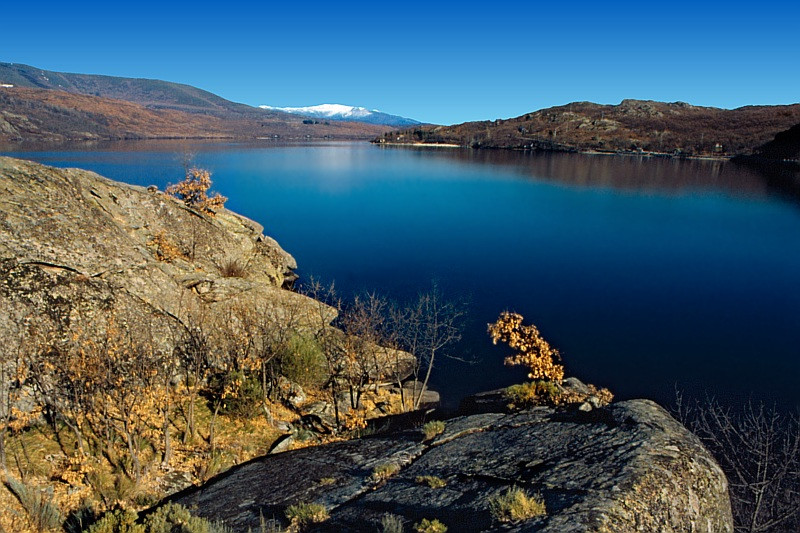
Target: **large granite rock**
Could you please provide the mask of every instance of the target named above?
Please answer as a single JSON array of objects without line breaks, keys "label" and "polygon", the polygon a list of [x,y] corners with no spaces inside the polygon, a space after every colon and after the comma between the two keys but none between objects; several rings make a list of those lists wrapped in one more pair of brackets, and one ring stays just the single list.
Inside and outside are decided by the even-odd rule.
[{"label": "large granite rock", "polygon": [[[63,324],[92,321],[95,316],[111,311],[139,322],[152,322],[156,338],[167,342],[174,337],[167,330],[178,322],[191,323],[193,313],[224,316],[232,306],[270,305],[275,311],[319,317],[320,303],[286,289],[295,280],[295,260],[272,239],[262,234],[261,225],[222,208],[214,217],[193,209],[159,191],[119,183],[84,170],[52,168],[3,156],[0,160],[0,310],[0,334],[12,339],[26,317],[49,316]],[[159,241],[174,247],[168,261],[159,256]],[[234,277],[224,269],[230,264],[240,268]],[[326,307],[328,320],[336,315]]]},{"label": "large granite rock", "polygon": [[[407,528],[424,518],[437,518],[455,532],[498,530],[511,531],[575,532],[584,531],[609,532],[647,531],[726,532],[733,530],[726,478],[716,462],[696,438],[656,403],[634,399],[587,412],[540,408],[514,413],[484,413],[447,420],[445,433],[425,443],[420,430],[296,450],[257,459],[229,471],[201,487],[190,489],[172,498],[201,516],[223,521],[236,531],[257,530],[261,517],[283,519],[286,506],[301,502],[315,502],[326,506],[332,518],[315,529],[322,531],[380,531],[380,520],[387,512],[401,517]],[[492,520],[488,499],[516,485],[542,497],[548,510],[546,516],[503,526]],[[374,480],[373,469],[389,462],[401,466],[398,473],[384,482]],[[418,476],[437,476],[446,481],[447,487],[435,489],[415,481]]]}]

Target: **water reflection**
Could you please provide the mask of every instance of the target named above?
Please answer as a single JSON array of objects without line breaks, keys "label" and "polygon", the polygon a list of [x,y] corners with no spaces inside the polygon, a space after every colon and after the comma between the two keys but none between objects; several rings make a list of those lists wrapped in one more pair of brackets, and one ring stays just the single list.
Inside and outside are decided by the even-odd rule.
[{"label": "water reflection", "polygon": [[[505,167],[509,171],[532,178],[570,186],[606,188],[624,191],[649,192],[660,194],[690,194],[704,190],[721,191],[731,195],[755,198],[780,193],[800,200],[800,194],[791,187],[791,180],[784,177],[777,179],[772,178],[764,172],[725,160],[680,159],[663,157],[593,154],[541,153],[500,150],[447,149],[409,148],[417,150],[426,157],[443,158],[471,165],[480,164]],[[387,150],[409,150],[405,147],[382,147]]]},{"label": "water reflection", "polygon": [[88,141],[57,144],[28,143],[0,144],[0,153],[14,154],[48,152],[62,155],[67,152],[105,152],[109,153],[150,152],[174,154],[177,162],[183,154],[217,153],[240,149],[245,150],[272,148],[312,148],[303,152],[306,165],[321,171],[320,175],[330,179],[326,186],[336,190],[346,187],[348,173],[361,167],[372,151],[395,151],[411,157],[417,155],[428,163],[436,159],[473,167],[477,164],[503,168],[507,171],[534,179],[568,186],[602,188],[643,193],[683,195],[712,190],[735,196],[754,198],[778,195],[800,202],[800,174],[785,169],[759,168],[725,160],[683,159],[629,155],[543,153],[502,150],[477,150],[473,149],[383,146],[343,142],[287,143],[279,140],[237,141],[226,142],[194,140],[160,140],[156,141]]}]

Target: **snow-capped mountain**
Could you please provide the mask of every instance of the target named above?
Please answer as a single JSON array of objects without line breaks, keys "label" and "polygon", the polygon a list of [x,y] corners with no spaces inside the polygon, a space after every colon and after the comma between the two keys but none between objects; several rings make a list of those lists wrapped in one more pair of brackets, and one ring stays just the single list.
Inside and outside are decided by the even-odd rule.
[{"label": "snow-capped mountain", "polygon": [[323,104],[314,106],[300,107],[278,107],[263,105],[259,106],[260,108],[305,116],[314,118],[339,121],[351,121],[399,127],[415,125],[421,123],[415,120],[361,107],[338,104]]}]

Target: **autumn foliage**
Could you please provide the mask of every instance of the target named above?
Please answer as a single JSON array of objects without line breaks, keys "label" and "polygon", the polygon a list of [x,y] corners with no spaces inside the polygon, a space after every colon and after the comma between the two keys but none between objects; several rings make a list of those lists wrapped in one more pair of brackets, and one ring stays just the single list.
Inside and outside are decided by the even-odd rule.
[{"label": "autumn foliage", "polygon": [[185,205],[199,210],[207,214],[214,215],[218,209],[222,208],[227,200],[227,198],[217,193],[209,197],[208,192],[211,186],[210,171],[198,168],[192,168],[187,170],[185,179],[179,183],[167,187],[165,192],[183,201]]},{"label": "autumn foliage", "polygon": [[555,362],[561,359],[558,350],[554,348],[543,338],[535,325],[522,325],[523,315],[506,311],[501,314],[496,322],[488,325],[488,332],[495,345],[499,340],[506,343],[516,352],[505,359],[505,365],[522,365],[527,367],[530,371],[528,375],[529,379],[546,380],[561,383],[564,377],[564,367]]}]

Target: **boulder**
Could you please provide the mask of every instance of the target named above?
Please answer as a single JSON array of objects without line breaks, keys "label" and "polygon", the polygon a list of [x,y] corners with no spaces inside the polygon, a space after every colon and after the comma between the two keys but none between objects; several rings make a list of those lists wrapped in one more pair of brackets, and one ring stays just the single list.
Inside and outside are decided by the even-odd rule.
[{"label": "boulder", "polygon": [[143,326],[162,350],[171,350],[181,328],[195,324],[199,316],[224,322],[233,309],[267,308],[278,317],[293,316],[298,328],[317,328],[336,317],[332,308],[286,289],[294,280],[295,259],[263,233],[260,224],[222,208],[213,216],[202,213],[163,193],[109,180],[91,172],[75,169],[59,169],[0,156],[0,266],[0,342],[21,338],[24,323],[49,321],[53,324],[40,324],[39,330],[54,329],[54,323],[85,335],[96,327],[101,335],[105,317],[116,316],[119,323]]},{"label": "boulder", "polygon": [[277,383],[277,391],[279,399],[288,406],[295,408],[298,408],[307,401],[307,395],[300,385],[291,381],[283,376],[279,376]]},{"label": "boulder", "polygon": [[[305,448],[260,458],[234,468],[204,486],[191,488],[171,498],[204,517],[223,521],[236,532],[258,528],[261,516],[281,519],[287,506],[301,502],[324,504],[331,518],[314,529],[320,531],[377,531],[384,513],[396,514],[408,529],[424,518],[441,520],[452,531],[467,532],[492,530],[562,532],[585,531],[608,532],[661,531],[731,532],[733,528],[725,475],[700,441],[658,405],[648,400],[632,400],[598,408],[588,412],[541,407],[519,412],[475,414],[447,420],[444,433],[426,442],[418,430]],[[547,515],[502,526],[493,518],[488,501],[505,490],[517,486],[542,497]],[[387,463],[399,464],[400,470],[386,481],[377,481],[372,475],[374,468]],[[416,482],[418,476],[438,476],[447,486],[438,489]]]},{"label": "boulder", "polygon": [[406,402],[413,402],[416,396],[421,394],[419,409],[430,409],[438,407],[440,402],[440,394],[437,392],[423,386],[422,382],[411,380],[403,383],[403,392]]}]

